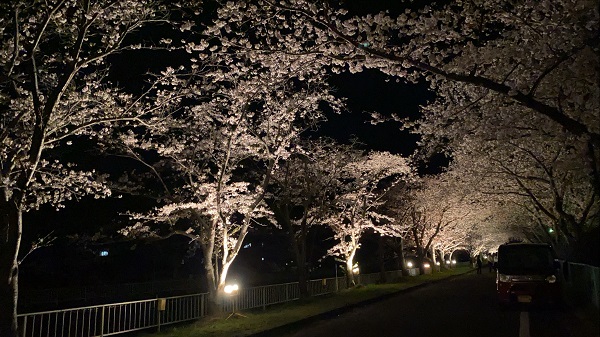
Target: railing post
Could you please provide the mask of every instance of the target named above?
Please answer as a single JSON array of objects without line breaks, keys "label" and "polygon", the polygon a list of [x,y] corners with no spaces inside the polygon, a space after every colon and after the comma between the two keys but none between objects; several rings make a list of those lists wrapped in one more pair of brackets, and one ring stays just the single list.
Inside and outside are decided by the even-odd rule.
[{"label": "railing post", "polygon": [[289,301],[289,297],[288,293],[289,295],[288,286],[290,284],[285,284],[285,300],[286,302]]},{"label": "railing post", "polygon": [[101,322],[100,333],[100,337],[103,337],[104,335],[104,330],[105,310],[106,306],[102,306],[101,315]]},{"label": "railing post", "polygon": [[165,298],[157,298],[156,301],[156,323],[158,327],[158,332],[160,332],[160,323],[161,313],[167,309],[167,299]]},{"label": "railing post", "polygon": [[262,289],[262,307],[263,311],[266,310],[266,287],[263,286]]},{"label": "railing post", "polygon": [[157,312],[156,310],[157,324],[157,329],[159,333],[161,330],[161,311],[159,299],[156,299],[156,306]]},{"label": "railing post", "polygon": [[26,336],[27,326],[27,320],[28,316],[26,314],[24,317],[23,324],[21,328],[22,332],[23,332],[22,337],[25,337]]}]

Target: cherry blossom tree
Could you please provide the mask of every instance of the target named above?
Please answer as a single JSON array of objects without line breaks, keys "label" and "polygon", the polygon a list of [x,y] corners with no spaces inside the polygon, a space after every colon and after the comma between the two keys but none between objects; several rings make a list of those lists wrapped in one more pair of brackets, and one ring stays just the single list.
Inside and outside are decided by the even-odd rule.
[{"label": "cherry blossom tree", "polygon": [[514,237],[521,233],[520,228],[513,222],[508,222],[507,219],[499,220],[503,217],[496,216],[495,212],[504,212],[503,208],[496,205],[496,207],[488,203],[479,203],[470,206],[471,212],[468,216],[455,223],[443,228],[433,241],[432,248],[437,251],[442,259],[442,264],[449,268],[452,265],[447,265],[448,261],[452,261],[453,254],[459,250],[465,250],[469,252],[471,256],[476,256],[482,253],[495,251],[499,245],[507,242],[510,237]]},{"label": "cherry blossom tree", "polygon": [[[477,156],[472,156],[467,163],[456,157],[449,169],[448,173],[461,178],[464,191],[469,195],[467,199],[471,202],[469,215],[458,224],[448,227],[449,231],[443,231],[439,239],[443,241],[450,239],[451,246],[457,237],[462,237],[462,247],[470,252],[472,256],[495,251],[500,244],[508,242],[512,238],[528,238],[534,242],[548,242],[558,249],[564,249],[566,241],[561,239],[560,235],[550,235],[548,222],[543,219],[543,215],[533,209],[526,196],[517,190],[509,190],[504,187],[502,179],[493,179],[497,176],[491,172],[500,172],[496,169],[492,169],[488,166],[481,166]],[[484,167],[492,171],[483,173],[478,170]]]},{"label": "cherry blossom tree", "polygon": [[[544,205],[538,197],[533,200],[532,186],[524,184],[524,166],[501,159],[506,176],[511,175],[521,194],[529,195],[532,211],[544,213],[557,227],[573,229],[575,237],[591,221],[597,227],[595,216],[590,216],[600,193],[600,89],[598,81],[599,10],[592,1],[551,1],[491,2],[482,0],[426,6],[416,5],[394,14],[386,12],[357,16],[338,6],[323,2],[316,3],[305,0],[257,1],[229,2],[223,6],[215,33],[222,36],[225,46],[250,44],[262,51],[318,56],[322,65],[334,72],[359,72],[366,68],[378,69],[393,78],[410,81],[426,78],[437,99],[423,109],[424,117],[417,125],[424,143],[436,150],[441,147],[450,153],[458,150],[464,140],[470,141],[468,146],[481,147],[491,131],[492,138],[504,132],[503,140],[516,139],[514,143],[496,143],[499,149],[510,147],[521,156],[529,157],[526,163],[532,171],[541,165],[545,167],[545,176],[537,175],[537,183],[546,180],[549,172],[556,176],[543,152],[525,153],[528,136],[537,144],[547,142],[564,145],[561,155],[556,157],[569,172],[567,181],[581,181],[575,189],[579,191],[577,211],[571,211],[562,193],[571,189],[561,183],[547,190],[549,202]],[[538,130],[534,136],[529,133],[531,128]],[[574,179],[576,170],[582,174]],[[563,162],[567,152],[570,158]]]},{"label": "cherry blossom tree", "polygon": [[[189,102],[169,118],[147,128],[147,134],[135,133],[123,134],[122,138],[129,154],[135,153],[142,159],[144,151],[156,153],[162,160],[150,165],[153,173],[170,172],[171,180],[166,186],[171,185],[165,204],[150,214],[135,215],[142,222],[124,229],[122,233],[128,235],[166,236],[176,234],[186,235],[199,245],[203,254],[204,268],[209,287],[212,313],[216,312],[220,296],[226,284],[228,272],[239,252],[250,227],[259,217],[271,218],[271,212],[266,208],[265,197],[274,174],[297,149],[301,133],[323,119],[321,109],[326,102],[336,112],[341,106],[341,102],[330,94],[326,84],[321,82],[322,72],[318,67],[312,67],[308,59],[273,54],[260,57],[222,54],[215,59],[216,66],[201,68],[191,76],[183,74],[191,84],[186,98]],[[171,224],[167,230],[158,230],[150,226],[153,221]],[[206,55],[201,51],[196,60],[212,58],[210,49]]]},{"label": "cherry blossom tree", "polygon": [[[578,160],[587,147],[585,143],[572,139],[575,138],[540,121],[533,123],[515,121],[512,126],[503,126],[503,133],[492,133],[490,129],[483,135],[473,134],[464,138],[455,148],[454,155],[456,167],[460,166],[464,173],[476,178],[483,194],[491,200],[500,201],[507,207],[518,206],[528,220],[529,226],[522,228],[529,233],[541,233],[551,231],[556,233],[549,237],[537,237],[553,244],[568,257],[584,258],[578,253],[578,248],[584,248],[581,241],[589,233],[598,226],[599,208],[597,195],[590,179],[592,172]],[[521,136],[524,131],[527,135]]]},{"label": "cherry blossom tree", "polygon": [[469,252],[472,259],[484,253],[495,252],[497,251],[499,245],[509,242],[513,238],[523,238],[522,228],[513,222],[517,217],[512,217],[511,222],[501,221],[496,221],[499,219],[490,219],[490,221],[481,223],[471,229],[466,237],[464,241],[464,248]]},{"label": "cherry blossom tree", "polygon": [[367,229],[375,229],[378,224],[390,222],[394,219],[383,214],[379,208],[384,204],[384,197],[390,188],[404,179],[408,179],[412,174],[412,169],[407,160],[403,157],[385,152],[372,152],[365,155],[354,156],[343,168],[342,180],[343,186],[338,192],[329,215],[323,220],[333,231],[337,244],[328,251],[329,255],[341,257],[345,262],[346,274],[348,284],[355,284],[353,272],[355,266],[354,257],[360,246],[360,239]]},{"label": "cherry blossom tree", "polygon": [[[498,206],[490,201],[478,190],[479,182],[474,180],[463,172],[458,171],[451,165],[449,170],[442,174],[443,180],[441,185],[442,190],[449,190],[449,197],[443,194],[439,200],[442,205],[449,205],[452,213],[450,216],[457,218],[457,220],[450,222],[441,228],[439,232],[434,238],[431,245],[431,255],[436,263],[435,259],[438,255],[442,259],[441,264],[447,267],[452,267],[452,255],[458,250],[465,250],[470,251],[469,247],[467,243],[474,235],[479,235],[487,237],[495,237],[498,231],[490,227],[490,219],[497,210],[494,206]],[[504,237],[499,236],[499,240],[504,240]]]},{"label": "cherry blossom tree", "polygon": [[20,1],[3,2],[0,6],[0,68],[0,126],[0,178],[1,182],[0,217],[0,336],[17,336],[18,265],[17,260],[21,242],[21,234],[27,224],[23,223],[23,213],[35,210],[42,204],[51,204],[60,209],[63,202],[85,195],[104,197],[110,194],[102,178],[93,171],[78,170],[76,166],[61,159],[60,154],[77,145],[79,140],[93,138],[101,140],[110,134],[109,126],[119,123],[141,124],[149,113],[169,110],[172,103],[178,101],[178,95],[171,92],[158,90],[158,84],[148,83],[145,92],[135,96],[124,91],[107,80],[109,67],[106,61],[110,56],[125,51],[143,47],[131,44],[131,36],[148,23],[168,20],[166,7],[154,1],[86,1],[58,0],[32,3]]},{"label": "cherry blossom tree", "polygon": [[397,264],[402,271],[403,275],[409,275],[405,261],[405,243],[409,241],[409,226],[405,226],[409,221],[411,205],[410,187],[415,184],[416,180],[411,179],[400,183],[390,189],[385,197],[385,202],[380,209],[384,214],[392,219],[392,221],[377,227],[377,232],[388,237],[388,241],[393,248],[398,259]]},{"label": "cherry blossom tree", "polygon": [[448,268],[452,266],[447,263],[448,260],[452,261],[452,256],[454,252],[460,249],[466,249],[466,242],[471,232],[472,228],[468,228],[462,223],[458,224],[453,224],[442,229],[438,236],[433,241],[431,246],[432,252],[432,259],[435,264],[437,262],[435,257],[439,256],[441,260],[441,264]]},{"label": "cherry blossom tree", "polygon": [[598,85],[589,73],[590,69],[597,69],[598,25],[599,15],[597,6],[588,1],[532,1],[493,3],[487,1],[461,2],[435,6],[426,5],[416,9],[405,8],[404,12],[394,16],[384,12],[353,17],[348,11],[325,2],[315,3],[307,0],[253,1],[227,2],[219,12],[221,20],[217,22],[215,33],[223,33],[225,46],[253,44],[249,41],[260,41],[260,48],[296,54],[323,55],[323,63],[334,67],[335,71],[360,71],[365,68],[375,68],[393,77],[412,80],[425,75],[435,90],[444,89],[459,94],[452,99],[461,100],[466,96],[484,96],[513,105],[525,107],[530,116],[539,114],[562,126],[573,135],[586,138],[588,142],[597,146],[600,141],[597,114],[581,114],[582,111],[594,112],[597,106]]},{"label": "cherry blossom tree", "polygon": [[395,227],[394,231],[405,238],[410,244],[414,245],[419,263],[420,272],[424,273],[423,259],[430,253],[434,252],[435,248],[442,248],[446,244],[450,245],[450,241],[457,247],[461,245],[462,235],[457,233],[464,231],[471,215],[476,212],[477,206],[466,188],[461,185],[461,180],[457,179],[447,172],[432,176],[420,177],[404,187],[404,191],[397,191],[403,194],[400,202],[396,204],[394,222],[389,225]]},{"label": "cherry blossom tree", "polygon": [[273,175],[268,204],[278,225],[288,233],[290,244],[294,253],[298,271],[298,279],[301,297],[305,297],[310,295],[308,291],[307,238],[309,232],[313,226],[320,225],[332,203],[341,183],[343,169],[354,150],[351,145],[342,145],[326,139],[318,139],[306,141],[300,144],[293,155],[280,165]]}]

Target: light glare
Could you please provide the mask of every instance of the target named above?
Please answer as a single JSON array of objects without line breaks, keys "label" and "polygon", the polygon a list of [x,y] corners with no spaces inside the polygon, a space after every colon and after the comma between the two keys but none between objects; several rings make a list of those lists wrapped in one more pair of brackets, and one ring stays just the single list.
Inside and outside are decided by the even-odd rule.
[{"label": "light glare", "polygon": [[239,288],[238,284],[235,284],[231,285],[226,285],[224,288],[224,292],[228,294],[230,294],[234,292],[239,290]]}]

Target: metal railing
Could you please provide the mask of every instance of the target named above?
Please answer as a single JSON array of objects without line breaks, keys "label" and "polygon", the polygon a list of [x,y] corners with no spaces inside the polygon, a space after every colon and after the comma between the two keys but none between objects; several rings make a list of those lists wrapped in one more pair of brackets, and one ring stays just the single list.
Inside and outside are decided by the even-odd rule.
[{"label": "metal railing", "polygon": [[57,310],[18,315],[20,331],[20,336],[44,336],[51,337],[74,336],[80,337],[99,336],[106,336],[126,332],[144,329],[153,326],[157,326],[157,299],[118,303],[61,310]]},{"label": "metal railing", "polygon": [[[84,337],[107,336],[145,329],[155,328],[159,330],[162,326],[187,321],[196,320],[206,316],[208,304],[208,293],[196,294],[108,304],[67,309],[21,314],[17,315],[21,337]],[[224,312],[231,312],[262,307],[296,300],[300,298],[300,291],[298,282],[263,286],[241,289],[235,296],[222,298],[222,308]],[[307,283],[309,292],[313,297],[331,293],[348,288],[345,277],[311,280]],[[362,284],[380,283],[381,273],[368,274],[358,275],[358,282]],[[401,275],[400,271],[386,272],[386,280],[392,280]]]}]

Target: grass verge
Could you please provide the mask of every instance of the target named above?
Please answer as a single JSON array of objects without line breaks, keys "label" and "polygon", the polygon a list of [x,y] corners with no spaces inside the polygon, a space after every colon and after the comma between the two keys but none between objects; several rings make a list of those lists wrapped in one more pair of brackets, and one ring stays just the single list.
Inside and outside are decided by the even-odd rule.
[{"label": "grass verge", "polygon": [[[302,320],[338,309],[355,305],[427,283],[447,278],[451,276],[462,274],[473,269],[469,267],[457,267],[457,268],[436,273],[412,277],[404,277],[396,283],[381,284],[361,286],[332,294],[270,306],[265,310],[260,309],[246,310],[241,312],[245,317],[236,316],[226,319],[228,314],[215,318],[205,318],[190,324],[166,328],[163,332],[151,335],[159,337],[241,337],[248,336]],[[152,334],[144,334],[145,337]]]}]

